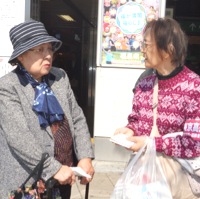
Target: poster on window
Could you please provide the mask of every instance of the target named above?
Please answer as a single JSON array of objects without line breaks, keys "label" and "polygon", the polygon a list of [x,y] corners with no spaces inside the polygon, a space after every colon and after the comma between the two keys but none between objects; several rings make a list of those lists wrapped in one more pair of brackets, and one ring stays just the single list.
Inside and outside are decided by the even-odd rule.
[{"label": "poster on window", "polygon": [[97,61],[99,66],[116,67],[135,67],[137,68],[144,67],[144,59],[142,54],[140,50],[140,44],[143,39],[142,36],[143,30],[145,26],[149,21],[157,19],[160,15],[161,1],[157,0],[103,0],[99,5],[99,15],[98,40]]}]

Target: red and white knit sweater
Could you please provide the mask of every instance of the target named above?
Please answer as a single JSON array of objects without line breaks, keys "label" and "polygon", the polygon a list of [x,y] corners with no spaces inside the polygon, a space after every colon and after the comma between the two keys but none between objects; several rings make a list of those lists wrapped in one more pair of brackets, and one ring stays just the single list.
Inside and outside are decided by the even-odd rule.
[{"label": "red and white knit sweater", "polygon": [[[182,71],[181,71],[176,75],[167,79],[158,79],[158,89],[157,124],[160,137],[156,137],[156,148],[158,152],[162,152],[169,156],[180,157],[184,158],[186,157],[190,158],[193,157],[200,156],[200,141],[196,141],[189,136],[179,136],[167,138],[161,137],[166,134],[171,133],[183,131],[184,124],[187,119],[200,119],[200,77],[196,74],[191,71],[185,66]],[[153,101],[153,87],[156,76],[155,74],[143,79],[137,86],[135,90],[133,101],[132,113],[128,117],[128,123],[127,127],[133,130],[135,136],[145,135],[149,136],[150,135],[153,123],[153,111],[152,107]]]}]

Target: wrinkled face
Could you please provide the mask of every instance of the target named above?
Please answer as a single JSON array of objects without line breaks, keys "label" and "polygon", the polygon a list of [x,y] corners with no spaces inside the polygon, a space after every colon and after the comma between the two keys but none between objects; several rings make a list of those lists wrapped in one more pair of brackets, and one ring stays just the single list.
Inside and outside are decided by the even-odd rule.
[{"label": "wrinkled face", "polygon": [[157,69],[162,66],[163,62],[163,60],[161,56],[161,54],[158,50],[155,42],[153,38],[151,37],[150,30],[147,30],[144,35],[144,39],[142,43],[141,41],[141,52],[143,53],[145,65],[148,68],[152,68]]},{"label": "wrinkled face", "polygon": [[46,43],[35,47],[27,51],[18,57],[18,59],[25,68],[33,77],[35,79],[39,81],[41,81],[42,77],[43,76],[48,74],[52,66],[53,56],[54,52],[51,43]]}]

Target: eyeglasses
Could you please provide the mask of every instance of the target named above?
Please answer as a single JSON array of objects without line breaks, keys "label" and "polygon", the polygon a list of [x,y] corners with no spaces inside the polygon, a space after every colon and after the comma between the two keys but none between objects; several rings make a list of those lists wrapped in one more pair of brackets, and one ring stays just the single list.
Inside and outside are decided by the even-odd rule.
[{"label": "eyeglasses", "polygon": [[30,49],[27,51],[31,51],[35,53],[36,54],[44,56],[47,54],[54,55],[52,54],[56,51],[51,47],[47,48],[40,47],[42,48],[36,48]]},{"label": "eyeglasses", "polygon": [[154,44],[150,43],[146,43],[146,41],[141,41],[140,44],[140,48],[142,49],[146,49],[148,46],[152,46]]}]

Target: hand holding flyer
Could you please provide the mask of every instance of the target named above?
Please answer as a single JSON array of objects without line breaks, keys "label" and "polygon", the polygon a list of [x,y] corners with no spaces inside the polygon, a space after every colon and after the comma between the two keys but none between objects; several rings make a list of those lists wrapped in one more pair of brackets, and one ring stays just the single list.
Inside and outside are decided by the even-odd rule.
[{"label": "hand holding flyer", "polygon": [[120,145],[124,147],[129,148],[134,145],[134,142],[127,140],[127,135],[123,134],[116,134],[118,135],[113,135],[110,139],[110,141],[116,144]]},{"label": "hand holding flyer", "polygon": [[89,178],[91,178],[91,176],[85,172],[82,168],[78,167],[71,167],[72,170],[76,176],[84,177]]}]

